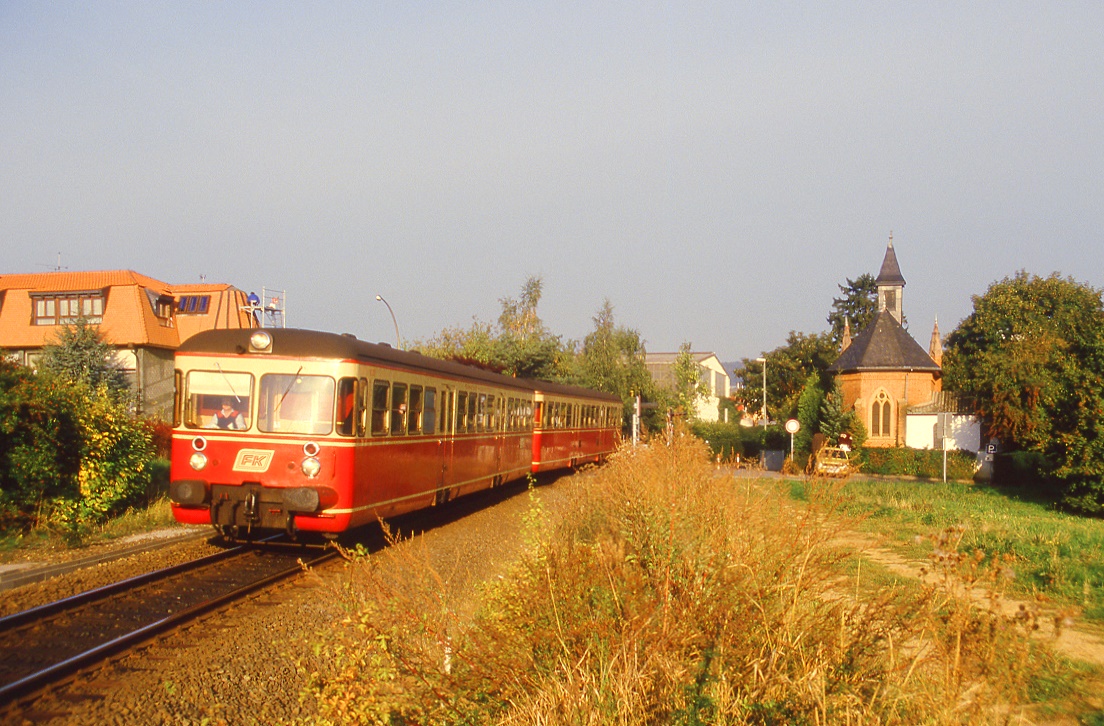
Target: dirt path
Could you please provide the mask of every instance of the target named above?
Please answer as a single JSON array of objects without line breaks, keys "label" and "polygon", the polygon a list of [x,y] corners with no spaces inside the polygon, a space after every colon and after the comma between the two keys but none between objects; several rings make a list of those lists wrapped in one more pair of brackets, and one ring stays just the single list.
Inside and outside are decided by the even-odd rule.
[{"label": "dirt path", "polygon": [[[1068,609],[1062,609],[1045,602],[1017,598],[1004,594],[994,602],[1002,615],[1013,616],[1021,612],[1034,613],[1039,626],[1036,637],[1046,639],[1057,652],[1066,657],[1104,667],[1104,632],[1097,626],[1077,622],[1075,615]],[[928,562],[908,559],[865,534],[850,531],[833,543],[853,551],[860,556],[885,568],[891,573],[933,585],[937,584],[944,578]],[[966,592],[979,607],[990,607],[991,601],[990,594],[985,588],[973,587]]]}]

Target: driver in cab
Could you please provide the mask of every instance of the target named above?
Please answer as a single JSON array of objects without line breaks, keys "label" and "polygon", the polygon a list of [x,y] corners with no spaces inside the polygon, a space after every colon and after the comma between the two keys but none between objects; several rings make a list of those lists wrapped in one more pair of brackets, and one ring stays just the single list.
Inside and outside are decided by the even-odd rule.
[{"label": "driver in cab", "polygon": [[227,430],[241,430],[245,428],[244,419],[241,413],[235,409],[230,399],[223,399],[221,403],[221,409],[214,414],[212,422],[212,428],[217,428]]}]

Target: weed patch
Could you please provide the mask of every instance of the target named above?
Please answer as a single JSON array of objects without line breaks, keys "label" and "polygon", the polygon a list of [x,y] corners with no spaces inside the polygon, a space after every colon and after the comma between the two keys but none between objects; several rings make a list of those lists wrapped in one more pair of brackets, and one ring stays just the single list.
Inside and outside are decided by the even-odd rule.
[{"label": "weed patch", "polygon": [[[313,642],[314,659],[299,664],[313,675],[305,697],[317,701],[321,723],[575,724],[1004,723],[1048,692],[1049,676],[1062,668],[1033,633],[1032,615],[1004,615],[998,605],[1004,585],[1000,562],[973,558],[955,533],[942,546],[947,556],[931,564],[941,576],[929,585],[859,587],[857,561],[837,544],[847,524],[843,484],[804,487],[800,507],[790,500],[790,485],[716,476],[703,443],[677,436],[675,445],[622,450],[594,475],[574,482],[571,508],[554,522],[535,509],[526,526],[530,545],[508,576],[490,582],[474,610],[452,600],[415,540],[396,543],[377,555],[358,554],[353,576],[339,592],[348,616]],[[979,606],[967,591],[983,584],[991,588],[992,600]]]}]

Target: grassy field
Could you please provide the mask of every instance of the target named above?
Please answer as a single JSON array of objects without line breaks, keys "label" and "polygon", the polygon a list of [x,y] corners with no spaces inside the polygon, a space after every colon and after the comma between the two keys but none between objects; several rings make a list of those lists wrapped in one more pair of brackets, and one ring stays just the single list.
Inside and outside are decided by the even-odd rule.
[{"label": "grassy field", "polygon": [[[981,553],[985,562],[1000,562],[1012,576],[1009,591],[1078,608],[1086,621],[1104,624],[1104,521],[1057,512],[1046,503],[1022,499],[999,490],[978,485],[854,478],[841,489],[840,510],[857,519],[857,526],[865,531],[883,535],[896,542],[903,552],[914,558],[928,557],[932,549],[930,536],[955,527],[962,533],[959,548],[972,554]],[[824,486],[823,482],[792,482],[792,496],[807,499],[809,486]]]},{"label": "grassy field", "polygon": [[[1102,722],[1092,683],[1099,673],[1056,656],[1029,618],[1003,612],[966,594],[980,570],[1007,567],[1004,557],[973,554],[973,530],[991,532],[996,543],[1032,519],[1026,512],[1021,526],[987,521],[984,507],[1010,514],[1022,503],[980,504],[966,520],[962,503],[938,504],[878,483],[800,485],[781,480],[737,479],[714,470],[702,445],[687,436],[674,445],[625,450],[598,471],[556,485],[571,487],[572,507],[554,522],[535,505],[528,522],[529,551],[506,578],[487,584],[473,617],[459,617],[441,592],[441,578],[403,541],[374,556],[361,556],[348,587],[338,593],[350,615],[317,637],[313,661],[297,664],[315,675],[305,696],[320,703],[320,723],[604,724],[934,724]],[[892,532],[901,545],[923,550],[911,540],[952,532],[960,555],[940,558],[941,579],[930,586],[856,574],[860,561],[839,543],[856,532]],[[385,576],[397,563],[407,575],[399,583]],[[963,489],[954,495],[965,502],[980,491]],[[1035,530],[1052,541],[1063,528]],[[1067,534],[1072,552],[1080,546],[1080,535]]]}]

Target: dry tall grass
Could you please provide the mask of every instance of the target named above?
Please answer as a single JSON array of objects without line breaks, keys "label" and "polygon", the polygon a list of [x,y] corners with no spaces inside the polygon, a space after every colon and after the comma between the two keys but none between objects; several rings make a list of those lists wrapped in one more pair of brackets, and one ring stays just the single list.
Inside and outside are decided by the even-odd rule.
[{"label": "dry tall grass", "polygon": [[[848,553],[837,546],[843,519],[835,510],[833,484],[819,482],[811,502],[798,508],[773,492],[769,483],[718,476],[703,445],[686,436],[673,445],[623,450],[596,474],[573,483],[573,504],[565,517],[548,524],[535,508],[528,530],[534,545],[510,576],[487,589],[475,617],[464,617],[416,546],[405,543],[367,559],[347,593],[350,618],[315,643],[314,682],[305,697],[318,700],[322,723],[499,724],[876,724],[1016,722],[1035,673],[1049,658],[1040,643],[1028,637],[1033,624],[1029,617],[1007,617],[968,596],[967,587],[986,581],[997,599],[1000,576],[976,572],[976,560],[951,551],[937,564],[945,576],[937,587],[871,591],[844,575]],[[407,574],[400,580],[385,575],[398,563]]]}]

